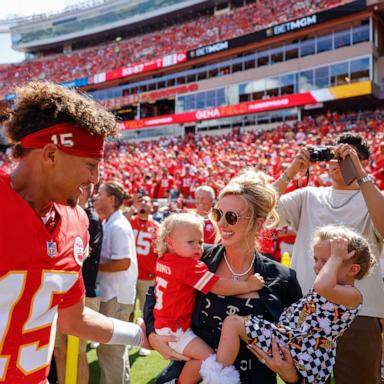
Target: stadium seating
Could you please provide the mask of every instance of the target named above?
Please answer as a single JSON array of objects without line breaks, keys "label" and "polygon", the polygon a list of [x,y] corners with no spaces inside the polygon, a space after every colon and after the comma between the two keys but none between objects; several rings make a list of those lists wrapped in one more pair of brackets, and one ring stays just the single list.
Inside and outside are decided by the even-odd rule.
[{"label": "stadium seating", "polygon": [[[209,136],[191,135],[186,138],[164,138],[159,141],[151,141],[136,143],[112,143],[107,146],[105,161],[102,167],[102,179],[107,180],[118,180],[124,184],[130,193],[144,192],[156,198],[165,197],[164,191],[159,195],[160,186],[164,177],[170,178],[170,190],[177,191],[176,196],[181,192],[188,198],[193,198],[193,192],[199,185],[206,184],[211,185],[217,192],[232,177],[247,166],[253,166],[268,173],[275,180],[292,160],[300,145],[311,145],[330,144],[337,135],[346,131],[358,131],[371,143],[372,153],[370,164],[370,172],[374,174],[381,189],[384,189],[383,169],[384,165],[384,111],[379,110],[373,113],[341,115],[336,113],[318,116],[317,118],[306,117],[292,126],[284,124],[271,131],[265,131],[258,134],[254,131],[241,133],[236,129],[230,134],[219,136]],[[309,184],[319,186],[331,184],[327,175],[325,163],[317,163],[311,167]],[[291,184],[289,190],[306,185],[307,180],[304,176],[303,179]],[[187,183],[188,188],[183,188],[183,178],[188,178]]]},{"label": "stadium seating", "polygon": [[69,53],[31,60],[18,64],[12,64],[0,66],[0,97],[11,90],[10,83],[13,87],[33,79],[44,79],[59,82],[69,81],[74,79],[93,75],[97,73],[112,70],[133,64],[138,64],[173,53],[192,49],[219,41],[235,37],[266,28],[272,25],[330,8],[349,2],[351,0],[267,0],[254,3],[217,16],[202,16],[197,20],[175,25],[160,31],[124,40],[105,43],[98,46]]},{"label": "stadium seating", "polygon": [[[235,175],[247,166],[252,166],[264,171],[275,180],[292,160],[300,145],[309,145],[330,144],[336,135],[346,131],[360,132],[370,144],[372,153],[368,171],[374,175],[380,188],[384,191],[384,110],[378,110],[372,113],[340,115],[336,113],[319,116],[315,118],[307,117],[291,126],[285,123],[272,130],[259,133],[251,131],[241,133],[235,128],[230,134],[215,136],[190,135],[185,138],[175,137],[136,143],[111,142],[107,144],[105,159],[101,166],[101,177],[102,181],[117,180],[124,184],[130,194],[140,192],[148,194],[155,198],[168,197],[165,189],[160,188],[163,179],[168,179],[170,192],[181,204],[185,199],[190,200],[194,198],[194,190],[200,185],[211,185],[217,192]],[[311,168],[309,184],[318,186],[331,184],[327,175],[325,163],[316,163]],[[7,172],[11,170],[13,164],[9,156],[0,152],[0,168]],[[287,191],[306,185],[307,180],[304,176],[303,179],[291,184]]]}]

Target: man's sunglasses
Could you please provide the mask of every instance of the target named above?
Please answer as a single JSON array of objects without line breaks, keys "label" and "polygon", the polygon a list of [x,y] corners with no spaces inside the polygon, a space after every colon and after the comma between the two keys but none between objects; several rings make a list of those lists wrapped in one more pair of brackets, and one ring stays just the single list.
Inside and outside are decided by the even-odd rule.
[{"label": "man's sunglasses", "polygon": [[217,223],[218,223],[224,215],[226,222],[230,225],[236,225],[240,218],[251,218],[249,217],[240,216],[237,212],[229,210],[225,212],[225,215],[222,210],[218,208],[212,208],[211,216],[213,220]]}]

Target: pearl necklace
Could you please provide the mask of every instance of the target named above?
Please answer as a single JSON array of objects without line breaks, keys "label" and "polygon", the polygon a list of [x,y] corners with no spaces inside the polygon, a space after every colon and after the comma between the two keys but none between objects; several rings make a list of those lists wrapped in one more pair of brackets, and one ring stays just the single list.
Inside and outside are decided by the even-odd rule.
[{"label": "pearl necklace", "polygon": [[224,259],[227,266],[232,275],[232,280],[240,280],[240,277],[247,275],[251,270],[254,264],[255,259],[256,257],[256,253],[254,253],[252,260],[248,269],[244,272],[240,273],[236,273],[232,268],[226,256],[226,254],[224,251]]}]

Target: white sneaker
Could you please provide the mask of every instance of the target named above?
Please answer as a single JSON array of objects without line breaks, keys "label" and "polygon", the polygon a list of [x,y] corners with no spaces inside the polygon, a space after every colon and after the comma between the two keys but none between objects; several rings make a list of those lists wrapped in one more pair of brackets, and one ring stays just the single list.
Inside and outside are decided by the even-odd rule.
[{"label": "white sneaker", "polygon": [[139,353],[138,351],[139,356],[144,356],[142,357],[149,356],[151,354],[151,350],[144,348],[140,348]]}]

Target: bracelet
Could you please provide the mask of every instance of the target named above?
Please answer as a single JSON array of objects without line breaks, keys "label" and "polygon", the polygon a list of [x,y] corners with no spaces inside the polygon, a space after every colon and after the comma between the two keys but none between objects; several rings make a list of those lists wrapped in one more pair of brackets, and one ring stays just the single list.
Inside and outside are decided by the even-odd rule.
[{"label": "bracelet", "polygon": [[372,182],[370,183],[375,183],[375,180],[373,176],[368,174],[367,176],[366,174],[366,176],[359,179],[357,179],[357,182],[359,186],[360,186],[365,183]]},{"label": "bracelet", "polygon": [[127,345],[139,346],[143,344],[144,337],[142,329],[136,324],[119,320],[114,318],[110,318],[113,325],[113,330],[111,338],[106,344]]},{"label": "bracelet", "polygon": [[288,184],[292,181],[292,178],[288,177],[286,173],[287,172],[283,172],[280,177],[282,180]]}]

